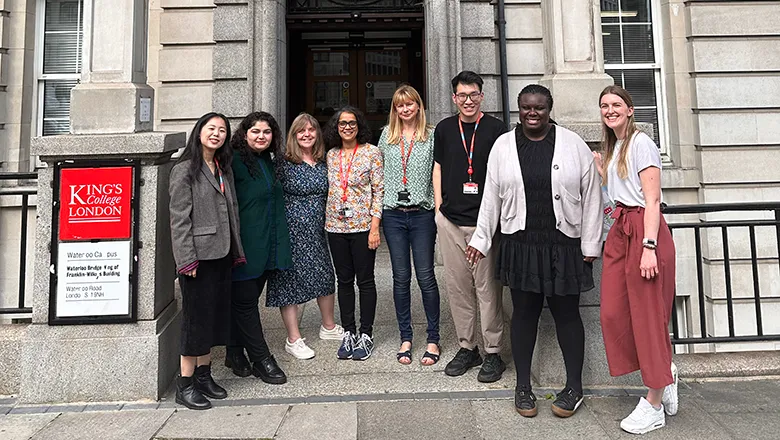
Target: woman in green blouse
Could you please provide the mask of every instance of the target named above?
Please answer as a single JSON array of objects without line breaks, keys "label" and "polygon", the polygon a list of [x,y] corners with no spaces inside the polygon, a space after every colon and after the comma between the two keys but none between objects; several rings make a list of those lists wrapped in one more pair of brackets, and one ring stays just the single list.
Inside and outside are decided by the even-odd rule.
[{"label": "woman in green blouse", "polygon": [[424,365],[434,365],[440,357],[439,338],[440,295],[434,272],[434,250],[436,234],[434,215],[434,197],[432,177],[433,163],[433,128],[427,124],[423,103],[418,92],[410,85],[403,85],[394,92],[388,124],[383,130],[378,145],[384,156],[385,188],[383,206],[383,229],[391,257],[394,299],[401,343],[396,359],[402,364],[410,364],[412,360],[411,294],[410,290],[411,278],[410,247],[413,258],[416,278],[421,291],[423,304],[427,319],[427,348],[420,362]]},{"label": "woman in green blouse", "polygon": [[[280,183],[275,177],[274,156],[281,151],[282,133],[273,116],[265,112],[254,112],[245,117],[233,136],[231,144],[234,151],[232,164],[241,225],[241,240],[246,252],[247,264],[233,269],[231,300],[231,339],[225,363],[237,376],[244,377],[252,374],[267,383],[282,384],[287,380],[285,373],[280,369],[269,349],[264,338],[257,302],[271,271],[289,269],[292,264],[289,233],[286,220],[283,193]],[[245,348],[252,363],[251,367],[244,354]]]}]

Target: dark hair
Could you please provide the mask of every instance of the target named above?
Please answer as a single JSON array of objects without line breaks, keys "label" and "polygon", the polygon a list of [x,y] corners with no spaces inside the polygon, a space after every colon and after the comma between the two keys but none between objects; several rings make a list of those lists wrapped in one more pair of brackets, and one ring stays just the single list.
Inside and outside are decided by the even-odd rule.
[{"label": "dark hair", "polygon": [[342,147],[342,139],[339,134],[338,129],[338,124],[342,113],[350,113],[354,115],[357,121],[358,129],[356,140],[359,145],[370,142],[373,137],[371,129],[363,112],[356,108],[351,106],[344,106],[335,113],[326,125],[324,130],[323,137],[325,141],[325,145],[327,149],[338,148]]},{"label": "dark hair", "polygon": [[451,82],[453,93],[456,93],[458,84],[462,84],[466,85],[475,84],[478,86],[480,92],[482,92],[484,82],[481,76],[476,73],[472,71],[461,71],[458,75],[453,78]]},{"label": "dark hair", "polygon": [[[266,112],[261,111],[257,112],[253,112],[246,116],[239,125],[232,137],[231,148],[238,153],[241,160],[247,168],[250,175],[254,178],[259,178],[261,174],[256,158],[259,155],[270,154],[272,153],[277,154],[281,151],[282,139],[282,132],[277,122],[272,115]],[[248,146],[246,136],[248,131],[258,122],[266,122],[272,131],[272,141],[268,148],[261,153],[257,153]]]},{"label": "dark hair", "polygon": [[230,142],[231,135],[229,121],[225,115],[214,112],[209,112],[199,118],[193,128],[188,139],[184,150],[177,162],[182,162],[190,159],[189,179],[197,177],[203,163],[203,147],[200,141],[201,132],[206,124],[213,118],[218,117],[224,121],[226,128],[226,136],[225,141],[221,147],[215,152],[215,158],[220,169],[224,172],[230,173],[232,158],[231,148],[225,148]]},{"label": "dark hair", "polygon": [[522,95],[533,94],[538,94],[542,95],[546,97],[548,107],[548,111],[551,111],[553,107],[553,98],[549,89],[543,85],[535,84],[529,84],[522,89],[518,96],[517,100],[519,109]]}]

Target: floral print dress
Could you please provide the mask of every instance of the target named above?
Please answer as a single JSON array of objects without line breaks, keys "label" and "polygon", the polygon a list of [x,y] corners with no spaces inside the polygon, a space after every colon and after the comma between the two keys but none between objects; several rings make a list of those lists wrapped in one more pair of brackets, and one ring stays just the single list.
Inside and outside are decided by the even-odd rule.
[{"label": "floral print dress", "polygon": [[303,162],[298,165],[282,159],[277,163],[277,173],[284,192],[285,208],[290,237],[292,260],[292,269],[274,272],[269,278],[266,302],[266,307],[279,307],[304,303],[318,297],[333,294],[335,290],[335,277],[325,234],[325,208],[328,195],[328,175],[326,165],[323,161],[313,165]]}]

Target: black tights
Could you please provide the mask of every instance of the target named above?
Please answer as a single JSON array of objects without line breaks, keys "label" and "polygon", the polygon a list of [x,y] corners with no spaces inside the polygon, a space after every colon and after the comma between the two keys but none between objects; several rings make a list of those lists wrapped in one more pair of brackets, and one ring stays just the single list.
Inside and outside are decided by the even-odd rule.
[{"label": "black tights", "polygon": [[[562,351],[567,374],[567,381],[566,386],[572,388],[576,391],[582,393],[582,375],[584,356],[584,328],[579,309],[579,295],[569,295],[567,296],[547,296],[547,302],[555,322],[558,341]],[[512,289],[513,311],[511,330],[511,340],[513,356],[517,372],[517,386],[530,386],[530,373],[533,354],[537,336],[538,324],[545,298],[543,294]]]}]

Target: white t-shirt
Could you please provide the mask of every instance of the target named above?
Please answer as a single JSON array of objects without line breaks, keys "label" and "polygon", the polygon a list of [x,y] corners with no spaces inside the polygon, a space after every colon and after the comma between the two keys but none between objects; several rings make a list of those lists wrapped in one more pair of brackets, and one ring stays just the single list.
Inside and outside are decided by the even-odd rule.
[{"label": "white t-shirt", "polygon": [[617,165],[619,154],[624,144],[623,140],[618,140],[611,160],[607,167],[608,179],[608,193],[612,201],[620,202],[628,206],[638,206],[645,207],[645,201],[641,186],[639,172],[649,167],[662,168],[659,149],[651,138],[644,133],[638,131],[630,142],[627,163],[628,174],[626,179],[622,179],[618,176]]}]

